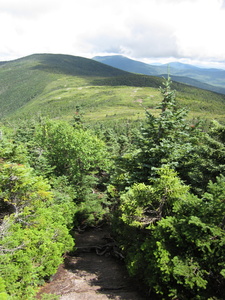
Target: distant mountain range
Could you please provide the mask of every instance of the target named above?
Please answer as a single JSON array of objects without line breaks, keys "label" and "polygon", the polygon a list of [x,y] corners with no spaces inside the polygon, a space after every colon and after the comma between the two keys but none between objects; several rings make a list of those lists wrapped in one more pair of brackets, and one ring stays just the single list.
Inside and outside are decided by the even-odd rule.
[{"label": "distant mountain range", "polygon": [[209,69],[205,68],[201,68],[187,64],[177,62],[173,62],[169,64],[157,65],[152,65],[148,64],[119,55],[115,55],[111,56],[97,56],[92,59],[94,60],[116,68],[129,72],[141,74],[154,76],[165,77],[169,73],[172,80],[193,86],[203,89],[209,90],[215,92],[225,94],[225,70],[212,68]]}]

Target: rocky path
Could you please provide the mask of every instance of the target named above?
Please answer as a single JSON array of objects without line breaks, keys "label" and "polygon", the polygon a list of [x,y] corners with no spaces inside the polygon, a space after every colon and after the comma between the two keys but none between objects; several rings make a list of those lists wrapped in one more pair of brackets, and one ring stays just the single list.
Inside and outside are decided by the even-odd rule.
[{"label": "rocky path", "polygon": [[[83,233],[76,233],[75,237],[77,250],[73,256],[66,256],[65,263],[60,266],[57,272],[53,277],[53,280],[42,287],[38,295],[39,300],[42,293],[48,293],[60,295],[60,300],[96,300],[101,299],[130,300],[142,300],[146,299],[138,293],[133,282],[129,278],[126,272],[124,264],[119,258],[115,258],[110,252],[113,247],[112,242],[107,242],[109,239],[109,234],[106,228],[102,229],[99,228],[86,231]],[[103,245],[109,244],[108,248]]]}]

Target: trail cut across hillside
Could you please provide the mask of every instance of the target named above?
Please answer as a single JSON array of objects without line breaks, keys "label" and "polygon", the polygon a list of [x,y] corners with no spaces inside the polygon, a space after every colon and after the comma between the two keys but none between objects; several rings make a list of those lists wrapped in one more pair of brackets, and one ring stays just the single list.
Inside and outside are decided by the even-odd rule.
[{"label": "trail cut across hillside", "polygon": [[67,255],[64,264],[60,265],[57,272],[53,277],[51,282],[44,285],[40,290],[37,299],[41,299],[41,295],[45,293],[60,295],[60,300],[95,300],[99,299],[132,300],[141,300],[148,299],[137,288],[134,283],[129,277],[123,262],[120,258],[121,254],[117,250],[116,246],[110,236],[107,228],[93,228],[84,232],[75,234],[75,238],[77,250],[73,255]]}]

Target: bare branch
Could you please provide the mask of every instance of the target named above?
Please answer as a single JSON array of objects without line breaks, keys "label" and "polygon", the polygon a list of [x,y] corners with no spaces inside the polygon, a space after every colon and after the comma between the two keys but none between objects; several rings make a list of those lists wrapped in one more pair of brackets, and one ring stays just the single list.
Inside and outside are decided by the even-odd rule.
[{"label": "bare branch", "polygon": [[22,245],[21,243],[21,245],[11,249],[6,248],[2,246],[0,246],[0,255],[4,255],[6,253],[13,253],[18,250],[23,249],[25,246],[24,242]]}]

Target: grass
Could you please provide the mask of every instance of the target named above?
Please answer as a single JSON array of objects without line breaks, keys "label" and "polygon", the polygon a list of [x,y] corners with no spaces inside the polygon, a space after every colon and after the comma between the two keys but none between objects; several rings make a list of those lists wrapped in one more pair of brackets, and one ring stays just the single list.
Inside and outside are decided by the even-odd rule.
[{"label": "grass", "polygon": [[160,94],[155,88],[137,88],[124,86],[120,87],[98,86],[100,87],[84,85],[77,85],[76,79],[71,80],[71,78],[63,78],[63,80],[57,80],[58,84],[57,86],[55,82],[46,87],[43,93],[38,97],[29,102],[25,107],[21,107],[17,112],[13,113],[13,118],[18,118],[22,113],[24,117],[30,117],[34,111],[35,112],[40,115],[54,117],[58,117],[72,119],[78,105],[85,114],[85,119],[90,120],[103,120],[107,117],[112,116],[123,117],[121,116],[129,117],[140,113],[144,114],[144,110],[141,104],[145,106],[153,106],[157,104]]}]

